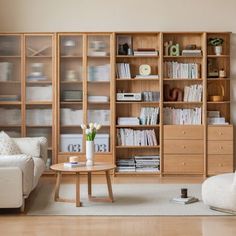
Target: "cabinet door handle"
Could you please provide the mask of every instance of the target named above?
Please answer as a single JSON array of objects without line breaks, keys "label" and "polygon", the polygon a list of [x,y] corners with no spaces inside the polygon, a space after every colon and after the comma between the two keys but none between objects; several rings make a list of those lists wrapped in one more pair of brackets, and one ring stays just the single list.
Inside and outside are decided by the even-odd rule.
[{"label": "cabinet door handle", "polygon": [[219,132],[220,137],[222,135],[224,134],[221,132]]},{"label": "cabinet door handle", "polygon": [[184,144],[183,149],[186,149],[186,146]]},{"label": "cabinet door handle", "polygon": [[182,134],[186,134],[186,131],[182,131]]},{"label": "cabinet door handle", "polygon": [[220,149],[223,150],[223,146],[220,146]]},{"label": "cabinet door handle", "polygon": [[223,164],[221,163],[220,162],[218,166],[220,167],[223,167]]},{"label": "cabinet door handle", "polygon": [[184,162],[182,162],[182,165],[185,166],[187,164]]}]

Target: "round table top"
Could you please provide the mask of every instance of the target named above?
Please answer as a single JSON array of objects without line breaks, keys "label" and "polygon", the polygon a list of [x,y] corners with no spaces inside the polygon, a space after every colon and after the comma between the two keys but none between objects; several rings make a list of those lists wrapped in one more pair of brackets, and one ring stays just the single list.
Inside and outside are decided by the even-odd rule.
[{"label": "round table top", "polygon": [[106,171],[115,169],[116,166],[112,164],[106,163],[96,163],[92,166],[86,166],[86,163],[82,162],[84,163],[80,162],[81,166],[75,167],[66,167],[65,168],[64,163],[54,164],[49,168],[55,171],[68,172],[93,172]]}]

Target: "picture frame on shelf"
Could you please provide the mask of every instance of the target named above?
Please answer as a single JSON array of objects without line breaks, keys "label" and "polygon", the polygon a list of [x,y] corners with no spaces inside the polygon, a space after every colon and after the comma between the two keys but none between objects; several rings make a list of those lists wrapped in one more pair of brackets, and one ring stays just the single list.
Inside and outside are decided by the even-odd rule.
[{"label": "picture frame on shelf", "polygon": [[130,35],[117,35],[117,46],[116,44],[117,51],[117,55],[128,55],[132,54],[133,48],[132,36]]}]

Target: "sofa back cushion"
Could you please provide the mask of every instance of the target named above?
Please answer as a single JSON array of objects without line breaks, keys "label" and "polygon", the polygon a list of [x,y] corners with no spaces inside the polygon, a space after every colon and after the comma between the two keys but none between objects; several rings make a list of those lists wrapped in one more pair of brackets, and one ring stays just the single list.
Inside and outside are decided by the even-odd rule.
[{"label": "sofa back cushion", "polygon": [[37,139],[27,138],[17,138],[19,139],[14,139],[14,140],[18,146],[21,152],[22,153],[28,155],[32,155],[30,156],[40,158],[40,143]]},{"label": "sofa back cushion", "polygon": [[6,133],[2,131],[1,133],[0,131],[0,155],[17,155],[22,153],[21,151],[13,139],[10,138]]}]

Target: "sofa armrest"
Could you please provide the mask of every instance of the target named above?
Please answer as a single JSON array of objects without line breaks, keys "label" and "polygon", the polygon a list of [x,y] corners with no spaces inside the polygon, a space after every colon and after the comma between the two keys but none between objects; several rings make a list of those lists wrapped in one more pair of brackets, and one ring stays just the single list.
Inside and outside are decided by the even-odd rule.
[{"label": "sofa armrest", "polygon": [[27,197],[30,193],[33,187],[34,173],[34,163],[32,158],[31,157],[31,156],[23,154],[19,154],[21,155],[0,155],[0,168],[18,167],[22,172],[23,190],[23,194]]},{"label": "sofa armrest", "polygon": [[30,139],[37,140],[39,142],[40,146],[40,156],[44,161],[46,163],[48,155],[48,142],[46,138],[44,137],[26,137],[24,138],[13,138],[13,139],[17,144],[18,145],[24,145],[24,140],[26,145],[29,144],[26,142]]},{"label": "sofa armrest", "polygon": [[0,167],[0,190],[1,188],[0,195],[0,208],[16,208],[21,207],[24,201],[23,198],[22,174],[21,168],[17,167]]}]

